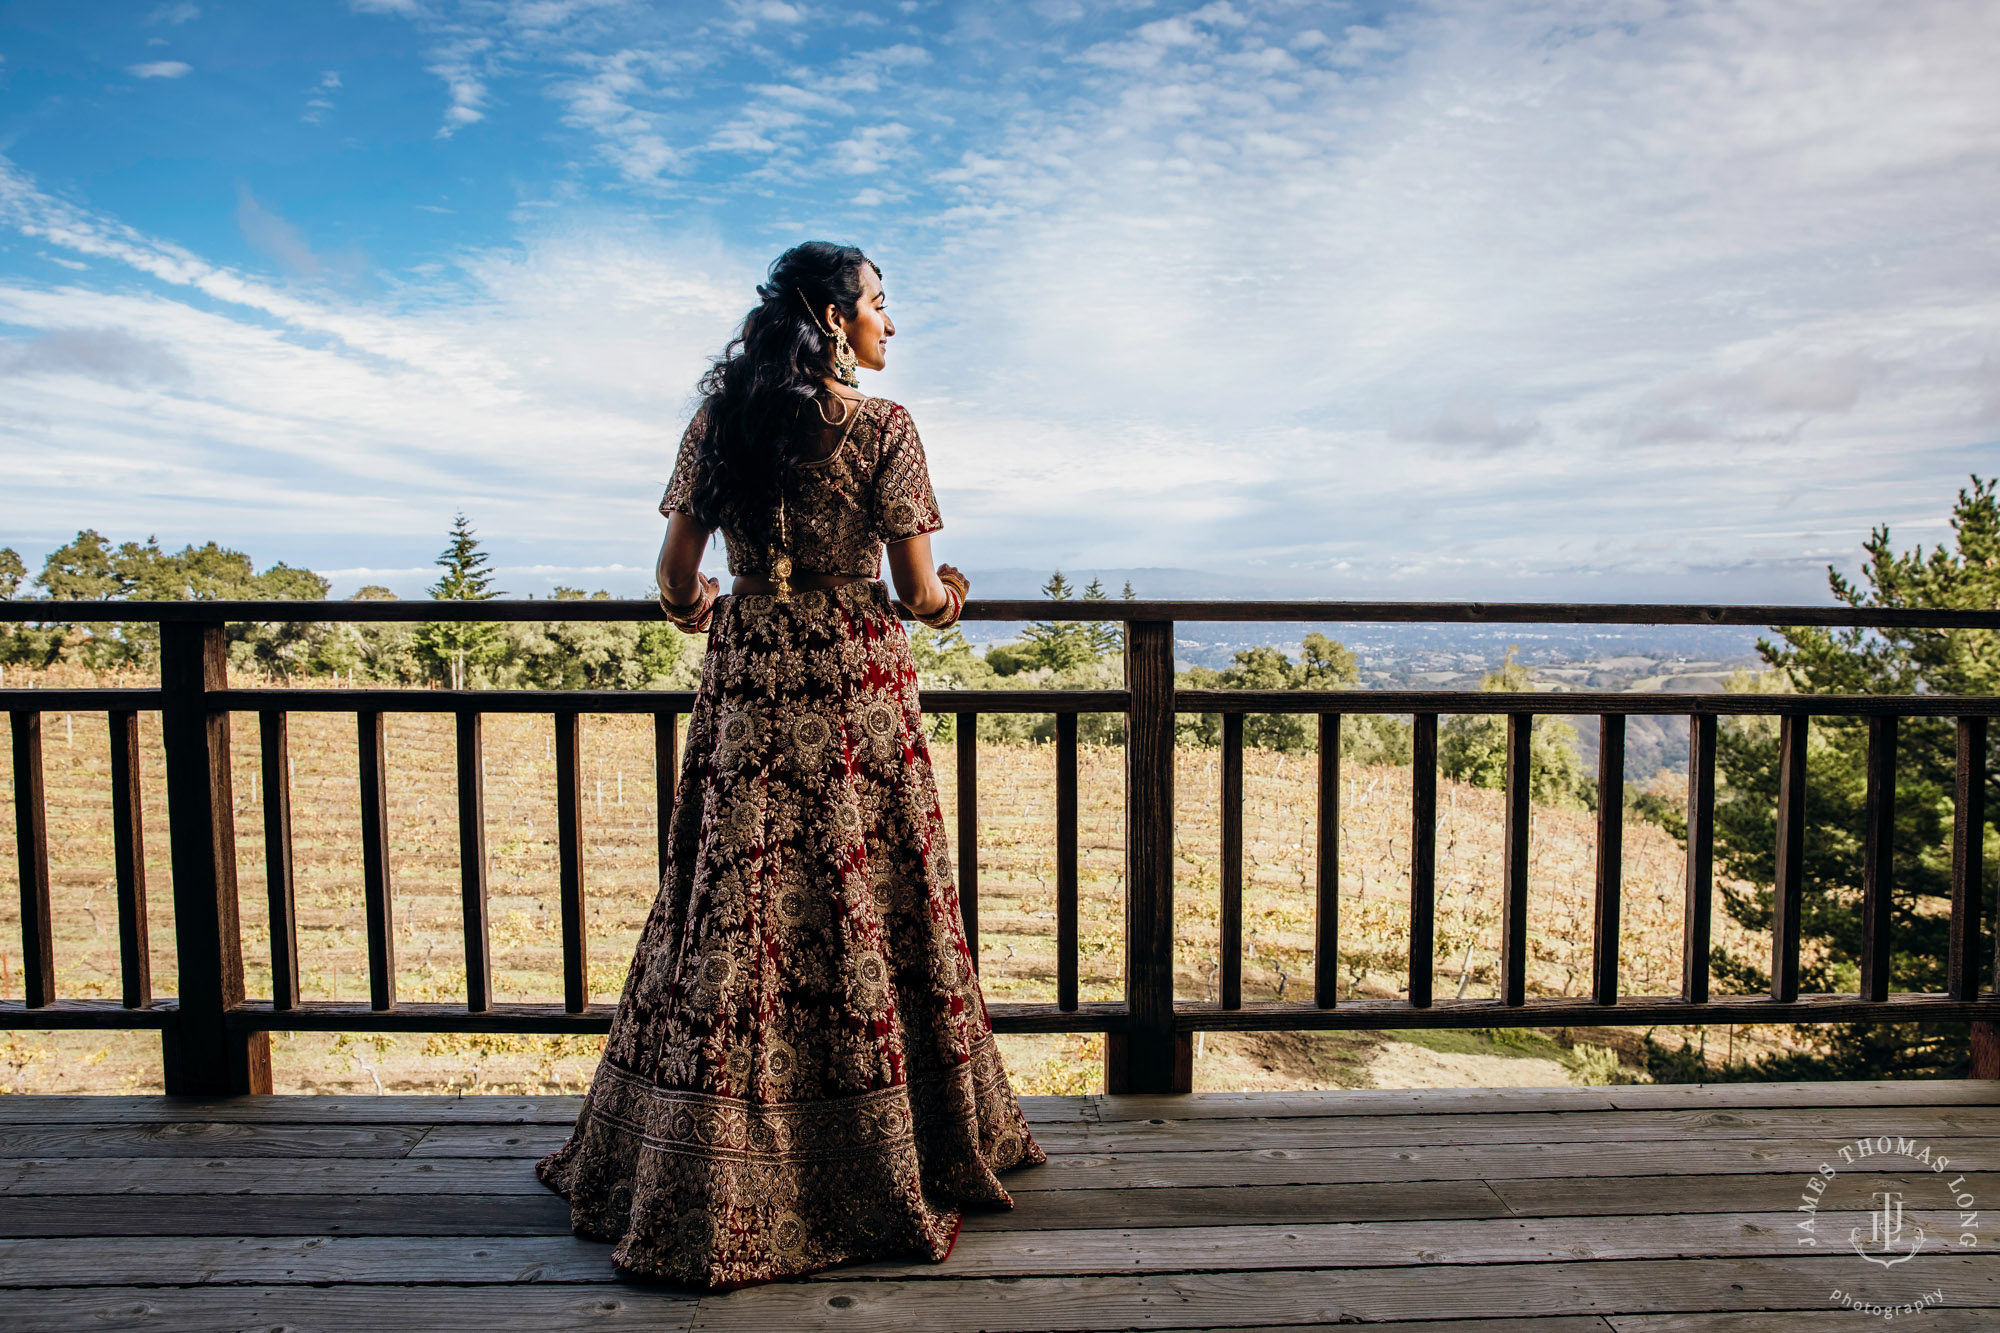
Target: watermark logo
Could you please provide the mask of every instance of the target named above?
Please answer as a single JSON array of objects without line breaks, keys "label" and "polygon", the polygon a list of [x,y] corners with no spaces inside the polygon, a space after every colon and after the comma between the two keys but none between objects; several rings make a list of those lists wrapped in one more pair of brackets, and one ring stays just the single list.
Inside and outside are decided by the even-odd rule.
[{"label": "watermark logo", "polygon": [[[1806,1179],[1797,1208],[1796,1239],[1801,1248],[1844,1248],[1862,1261],[1889,1274],[1920,1254],[1975,1250],[1980,1246],[1979,1211],[1966,1174],[1951,1172],[1949,1157],[1936,1153],[1928,1143],[1900,1135],[1876,1135],[1846,1143]],[[1834,1289],[1829,1301],[1858,1313],[1889,1320],[1943,1303],[1944,1290],[1901,1291],[1893,1278],[1860,1279],[1867,1291]]]},{"label": "watermark logo", "polygon": [[1871,1230],[1868,1244],[1879,1245],[1879,1251],[1871,1253],[1861,1240],[1859,1226],[1850,1230],[1850,1243],[1857,1254],[1865,1260],[1886,1267],[1892,1267],[1913,1257],[1924,1248],[1924,1233],[1921,1226],[1914,1226],[1907,1251],[1895,1248],[1904,1230],[1903,1213],[1903,1191],[1877,1191],[1872,1197],[1880,1204],[1871,1216]]}]

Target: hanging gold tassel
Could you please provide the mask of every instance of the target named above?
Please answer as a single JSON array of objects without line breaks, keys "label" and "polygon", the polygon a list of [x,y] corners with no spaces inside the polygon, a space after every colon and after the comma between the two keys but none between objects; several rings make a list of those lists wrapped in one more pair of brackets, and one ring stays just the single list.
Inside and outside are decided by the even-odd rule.
[{"label": "hanging gold tassel", "polygon": [[777,586],[777,599],[782,602],[791,600],[792,591],[790,580],[792,562],[785,548],[787,544],[786,536],[783,493],[781,488],[778,505],[777,520],[777,542],[771,547],[771,559],[772,577]]}]

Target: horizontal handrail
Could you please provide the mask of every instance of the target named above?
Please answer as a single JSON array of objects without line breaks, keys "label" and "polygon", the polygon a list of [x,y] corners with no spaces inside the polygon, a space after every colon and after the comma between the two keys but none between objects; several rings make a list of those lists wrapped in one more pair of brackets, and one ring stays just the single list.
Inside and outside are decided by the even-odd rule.
[{"label": "horizontal handrail", "polygon": [[1953,717],[2000,715],[2000,696],[1902,695],[1858,695],[1641,692],[1348,690],[1256,690],[1180,689],[1173,694],[1176,713],[1269,714],[1377,714],[1608,715],[1855,716]]},{"label": "horizontal handrail", "polygon": [[106,688],[0,689],[0,711],[73,712],[128,711],[136,712],[157,711],[163,706],[165,695],[160,689]]},{"label": "horizontal handrail", "polygon": [[[1755,604],[1626,604],[1606,603],[1152,600],[972,599],[960,618],[975,621],[1110,621],[1705,625],[1754,627],[1784,625],[1872,628],[2000,629],[2000,610],[1956,610]],[[376,600],[352,601],[179,601],[21,599],[0,601],[0,622],[75,623],[132,622],[146,623],[534,621],[641,622],[662,620],[663,613],[656,601],[612,599],[496,599],[484,601]]]},{"label": "horizontal handrail", "polygon": [[[2000,696],[1768,694],[1736,693],[1408,690],[1243,690],[1186,688],[1173,691],[1173,711],[1179,714],[1383,714],[1584,715],[1906,717],[2000,716]],[[618,714],[692,710],[696,692],[689,690],[541,690],[330,687],[309,689],[259,688],[216,691],[206,696],[212,708],[222,712]],[[921,690],[921,708],[931,713],[1120,713],[1129,709],[1130,693],[1124,689]],[[0,711],[154,711],[161,707],[163,693],[155,689],[0,689]]]}]

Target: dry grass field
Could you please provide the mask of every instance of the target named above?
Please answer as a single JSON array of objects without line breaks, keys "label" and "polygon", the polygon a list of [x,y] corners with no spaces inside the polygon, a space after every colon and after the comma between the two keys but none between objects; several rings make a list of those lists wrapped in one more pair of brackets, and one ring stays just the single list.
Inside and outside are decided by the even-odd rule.
[{"label": "dry grass field", "polygon": [[[485,724],[496,999],[552,1001],[561,998],[552,720],[492,714]],[[1055,999],[1053,747],[984,745],[980,754],[980,971],[990,1001]],[[400,999],[464,1000],[452,721],[448,716],[389,715],[392,874]],[[1207,1089],[1563,1082],[1560,1044],[1537,1036],[1496,1041],[1471,1033],[1216,1034],[1201,1037],[1195,1085]],[[308,998],[366,1000],[355,721],[340,714],[295,714],[292,721],[295,870],[303,989]],[[576,1092],[588,1081],[597,1038],[273,1034],[279,1091]],[[102,714],[53,714],[43,720],[59,995],[115,997],[119,992],[106,721]],[[592,997],[615,999],[657,880],[651,722],[647,717],[591,716],[582,725],[585,864]],[[1314,757],[1252,750],[1245,753],[1245,999],[1310,995],[1314,840]],[[1392,996],[1400,990],[1407,935],[1410,778],[1406,769],[1348,766],[1342,777],[1340,995]],[[1499,923],[1500,792],[1440,783],[1437,858],[1436,990],[1441,996],[1494,994]],[[1594,841],[1591,817],[1580,810],[1537,808],[1533,822],[1529,993],[1582,995],[1588,983]],[[1087,1001],[1120,996],[1123,872],[1122,751],[1087,747],[1080,756],[1080,995]],[[1177,992],[1184,1001],[1212,998],[1218,964],[1219,754],[1186,748],[1178,753]],[[0,1032],[0,1092],[157,1091],[159,1043],[153,1034]],[[1680,969],[1682,860],[1677,845],[1653,824],[1627,825],[1621,984],[1626,993],[1673,993]],[[268,996],[270,972],[256,719],[238,718],[232,736],[244,950],[252,997]],[[157,995],[176,992],[163,773],[156,716],[141,719],[152,960]],[[1101,1037],[1003,1037],[1019,1092],[1084,1093],[1101,1089]],[[0,995],[20,999],[18,899],[10,853],[0,903]],[[1780,1044],[1778,1033],[1708,1033],[1716,1055],[1728,1039],[1739,1059]],[[1716,941],[1753,956],[1769,948],[1717,911]],[[933,747],[949,826],[957,801],[948,747]],[[151,684],[72,675],[41,677],[46,685]],[[11,854],[14,813],[7,802],[0,830]],[[1679,1030],[1654,1034],[1678,1047]]]}]

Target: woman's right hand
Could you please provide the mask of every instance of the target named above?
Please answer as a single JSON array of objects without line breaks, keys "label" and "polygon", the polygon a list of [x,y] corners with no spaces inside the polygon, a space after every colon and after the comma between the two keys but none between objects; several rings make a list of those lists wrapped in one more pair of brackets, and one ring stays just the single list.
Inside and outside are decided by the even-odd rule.
[{"label": "woman's right hand", "polygon": [[969,581],[964,574],[951,564],[944,563],[937,566],[937,576],[942,583],[948,576],[956,579],[962,588],[969,589]]}]

